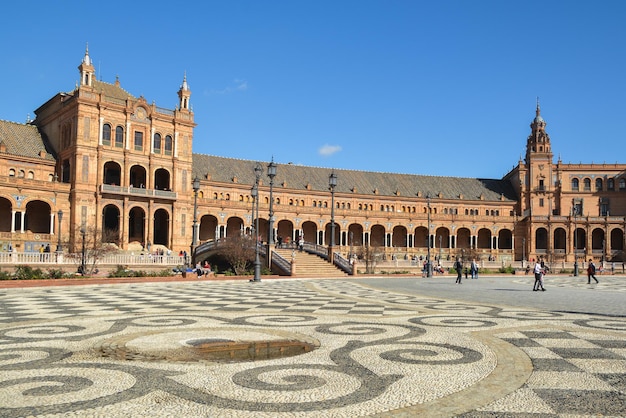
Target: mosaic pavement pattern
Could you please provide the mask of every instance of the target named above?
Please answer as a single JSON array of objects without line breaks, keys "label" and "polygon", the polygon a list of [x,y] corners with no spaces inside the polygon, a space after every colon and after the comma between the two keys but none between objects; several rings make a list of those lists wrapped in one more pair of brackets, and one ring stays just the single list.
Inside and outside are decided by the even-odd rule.
[{"label": "mosaic pavement pattern", "polygon": [[[203,282],[86,286],[0,290],[0,417],[83,417],[209,417],[226,416],[249,417],[457,416],[470,417],[545,417],[626,416],[626,318],[559,313],[453,302],[435,298],[425,298],[372,289],[353,280],[278,280],[252,284],[245,282]],[[289,339],[314,342],[319,348],[299,356],[242,362],[170,361],[159,354],[201,339],[239,341]],[[124,361],[103,354],[116,350],[133,354]]]}]

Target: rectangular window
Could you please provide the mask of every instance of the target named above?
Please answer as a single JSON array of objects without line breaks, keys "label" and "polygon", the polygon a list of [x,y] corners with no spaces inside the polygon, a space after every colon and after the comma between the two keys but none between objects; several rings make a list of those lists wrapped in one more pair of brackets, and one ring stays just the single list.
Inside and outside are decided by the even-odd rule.
[{"label": "rectangular window", "polygon": [[541,198],[539,200],[539,205],[540,207],[544,207],[544,200],[545,199]]},{"label": "rectangular window", "polygon": [[84,117],[84,127],[83,138],[85,139],[89,139],[90,129],[90,118],[88,117]]},{"label": "rectangular window", "polygon": [[143,151],[143,132],[141,132],[135,131],[134,142],[134,149],[138,151]]},{"label": "rectangular window", "polygon": [[182,180],[182,192],[186,192],[188,191],[187,182],[187,170],[182,170],[182,176],[181,174]]},{"label": "rectangular window", "polygon": [[83,164],[82,175],[82,182],[84,183],[88,183],[89,179],[89,156],[87,155],[83,155],[83,159],[82,166]]},{"label": "rectangular window", "polygon": [[180,232],[181,236],[185,236],[186,234],[186,216],[185,214],[181,214],[181,230]]},{"label": "rectangular window", "polygon": [[541,179],[539,181],[539,191],[543,191],[545,190],[544,181],[545,180]]}]

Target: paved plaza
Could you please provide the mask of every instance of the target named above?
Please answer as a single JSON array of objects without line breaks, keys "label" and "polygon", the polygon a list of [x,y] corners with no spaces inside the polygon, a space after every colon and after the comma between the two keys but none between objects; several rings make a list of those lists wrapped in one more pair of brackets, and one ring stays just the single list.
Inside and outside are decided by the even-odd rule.
[{"label": "paved plaza", "polygon": [[[586,277],[548,277],[547,292],[533,292],[531,276],[481,277],[456,286],[452,277],[426,279],[406,277],[319,279],[273,279],[260,282],[207,280],[12,288],[0,288],[0,417],[414,417],[547,417],[626,416],[626,276],[602,276],[598,285],[586,285]],[[253,349],[254,359],[212,359],[186,356],[202,345],[286,342],[302,342],[314,348],[292,356],[260,358]]]}]

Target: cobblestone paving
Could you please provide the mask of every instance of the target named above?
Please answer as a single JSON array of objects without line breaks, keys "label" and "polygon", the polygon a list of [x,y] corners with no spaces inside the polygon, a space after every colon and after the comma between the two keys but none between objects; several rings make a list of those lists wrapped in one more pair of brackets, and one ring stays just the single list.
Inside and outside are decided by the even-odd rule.
[{"label": "cobblestone paving", "polygon": [[[128,285],[101,285],[0,290],[0,417],[175,417],[327,417],[386,416],[540,417],[626,416],[626,318],[495,306],[397,293],[362,285],[357,279],[318,280],[268,280],[260,283],[236,282],[147,283]],[[311,342],[319,348],[294,357],[221,362],[200,359],[181,361],[168,356],[201,341],[249,342],[294,340]],[[610,290],[624,291],[626,285],[616,281]],[[110,356],[111,352],[125,353],[126,358]]]}]

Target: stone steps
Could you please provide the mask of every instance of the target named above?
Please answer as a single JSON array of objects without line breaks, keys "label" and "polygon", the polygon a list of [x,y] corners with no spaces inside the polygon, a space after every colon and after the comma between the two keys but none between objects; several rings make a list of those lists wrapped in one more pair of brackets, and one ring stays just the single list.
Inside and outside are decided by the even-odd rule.
[{"label": "stone steps", "polygon": [[[307,253],[296,250],[295,254],[296,272],[295,276],[302,277],[345,277],[347,274],[317,255]],[[276,249],[274,251],[287,260],[292,260],[293,249]]]}]

